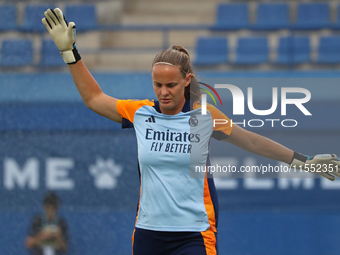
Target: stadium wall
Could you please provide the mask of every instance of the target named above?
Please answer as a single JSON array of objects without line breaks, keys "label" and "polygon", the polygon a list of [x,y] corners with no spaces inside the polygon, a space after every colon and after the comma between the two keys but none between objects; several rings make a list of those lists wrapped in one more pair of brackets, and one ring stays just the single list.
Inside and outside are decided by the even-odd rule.
[{"label": "stadium wall", "polygon": [[[39,74],[0,74],[0,81],[0,193],[0,254],[26,254],[24,243],[30,218],[41,211],[41,203],[46,190],[56,190],[62,199],[61,214],[69,222],[70,240],[69,254],[89,255],[98,254],[131,254],[131,235],[133,230],[139,190],[136,141],[132,130],[121,130],[120,125],[95,114],[85,107],[74,86],[70,75],[63,73]],[[264,178],[258,179],[240,178],[236,179],[216,179],[216,186],[218,191],[220,208],[219,223],[219,250],[221,255],[228,254],[337,254],[337,230],[340,226],[339,201],[340,180],[332,182],[316,178],[296,179]],[[319,153],[333,152],[338,153],[338,142],[340,138],[340,122],[336,116],[340,107],[336,87],[340,72],[314,72],[250,72],[244,73],[202,72],[198,75],[203,79],[224,79],[233,84],[239,82],[240,86],[256,86],[270,79],[287,82],[275,86],[287,86],[292,79],[299,79],[299,86],[311,88],[313,98],[307,108],[314,114],[311,119],[303,118],[297,109],[288,118],[300,119],[297,129],[273,128],[266,126],[260,129],[246,127],[251,130],[264,135],[297,151],[311,155]],[[94,73],[95,77],[105,93],[121,98],[154,98],[150,73]],[[248,153],[224,143],[211,140],[212,163],[227,160],[237,166],[246,165],[277,165],[278,163]],[[230,110],[225,103],[223,110],[229,117]],[[335,89],[329,94],[324,94],[327,87]],[[244,119],[253,117],[246,112]],[[312,80],[324,82],[313,84]],[[221,96],[224,103],[227,96]],[[263,104],[267,100],[257,100]]]}]

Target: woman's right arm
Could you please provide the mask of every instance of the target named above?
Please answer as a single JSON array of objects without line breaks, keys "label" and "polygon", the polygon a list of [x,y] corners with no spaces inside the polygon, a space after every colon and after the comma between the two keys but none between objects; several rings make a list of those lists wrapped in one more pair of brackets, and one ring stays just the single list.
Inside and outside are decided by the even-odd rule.
[{"label": "woman's right arm", "polygon": [[73,78],[75,84],[83,100],[87,107],[91,109],[95,112],[112,120],[121,123],[122,119],[117,110],[117,99],[107,95],[103,93],[100,87],[94,78],[81,60],[80,59],[77,63],[68,65],[70,71]]},{"label": "woman's right arm", "polygon": [[58,8],[53,9],[55,10],[49,9],[43,13],[45,17],[42,22],[51,36],[62,56],[64,60],[68,65],[75,84],[86,105],[91,109],[97,113],[117,122],[121,123],[122,119],[117,110],[117,99],[104,94],[98,84],[82,61],[75,46],[75,23],[73,22],[67,23],[62,11]]}]

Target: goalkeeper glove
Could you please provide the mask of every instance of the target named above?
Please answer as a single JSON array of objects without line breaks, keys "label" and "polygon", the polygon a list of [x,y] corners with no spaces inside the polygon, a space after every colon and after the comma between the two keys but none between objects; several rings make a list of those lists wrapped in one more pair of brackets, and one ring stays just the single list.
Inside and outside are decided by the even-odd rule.
[{"label": "goalkeeper glove", "polygon": [[63,59],[65,63],[69,64],[73,64],[79,61],[81,58],[76,48],[75,41],[76,34],[75,23],[71,21],[68,25],[62,11],[58,8],[53,9],[55,10],[49,9],[44,13],[45,18],[42,19],[42,23],[44,24],[56,45],[60,52]]},{"label": "goalkeeper glove", "polygon": [[312,157],[303,155],[296,152],[294,154],[290,167],[294,169],[303,170],[309,172],[316,173],[332,181],[335,181],[335,176],[340,177],[340,162],[335,154],[319,154]]}]

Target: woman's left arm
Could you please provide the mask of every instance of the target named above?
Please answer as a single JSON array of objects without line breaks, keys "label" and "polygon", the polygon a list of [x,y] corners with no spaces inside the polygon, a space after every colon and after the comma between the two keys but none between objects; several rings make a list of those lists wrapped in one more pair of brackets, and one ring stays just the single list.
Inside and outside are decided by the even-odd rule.
[{"label": "woman's left arm", "polygon": [[285,147],[282,145],[258,134],[248,131],[236,125],[234,125],[230,136],[224,140],[245,150],[258,155],[290,164],[292,168],[295,168],[318,174],[332,181],[335,181],[335,176],[340,177],[340,162],[335,154],[319,154],[311,157],[303,155]]},{"label": "woman's left arm", "polygon": [[293,158],[294,152],[293,150],[289,149],[278,143],[274,141],[262,136],[252,132],[246,130],[234,124],[231,134],[228,138],[223,140],[252,153],[271,159],[276,160],[290,164]]}]

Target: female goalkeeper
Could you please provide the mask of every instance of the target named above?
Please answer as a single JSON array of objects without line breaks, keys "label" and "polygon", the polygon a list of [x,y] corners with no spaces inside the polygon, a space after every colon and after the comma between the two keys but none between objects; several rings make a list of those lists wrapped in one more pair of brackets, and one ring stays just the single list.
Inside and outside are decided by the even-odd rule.
[{"label": "female goalkeeper", "polygon": [[[203,178],[190,178],[190,172],[195,170],[195,166],[204,167],[208,162],[209,142],[211,137],[228,142],[256,154],[303,168],[312,163],[337,164],[335,155],[320,155],[310,158],[295,152],[269,139],[243,129],[236,125],[213,125],[213,119],[229,119],[221,112],[211,105],[207,105],[207,114],[202,115],[199,103],[200,95],[198,84],[195,80],[188,53],[185,49],[179,46],[173,46],[156,55],[152,64],[152,73],[153,87],[158,100],[120,100],[104,94],[101,89],[84,64],[75,46],[75,26],[73,22],[67,23],[60,9],[47,10],[42,21],[51,35],[71,73],[75,84],[86,105],[97,113],[122,124],[123,128],[134,127],[137,138],[141,188],[136,222],[133,238],[133,255],[159,255],[163,254],[180,255],[210,255],[217,254],[216,241],[218,210],[216,193],[212,177],[208,179],[204,172]],[[330,168],[320,174],[332,181],[335,177],[327,172]],[[340,173],[332,172],[339,177]]]}]

